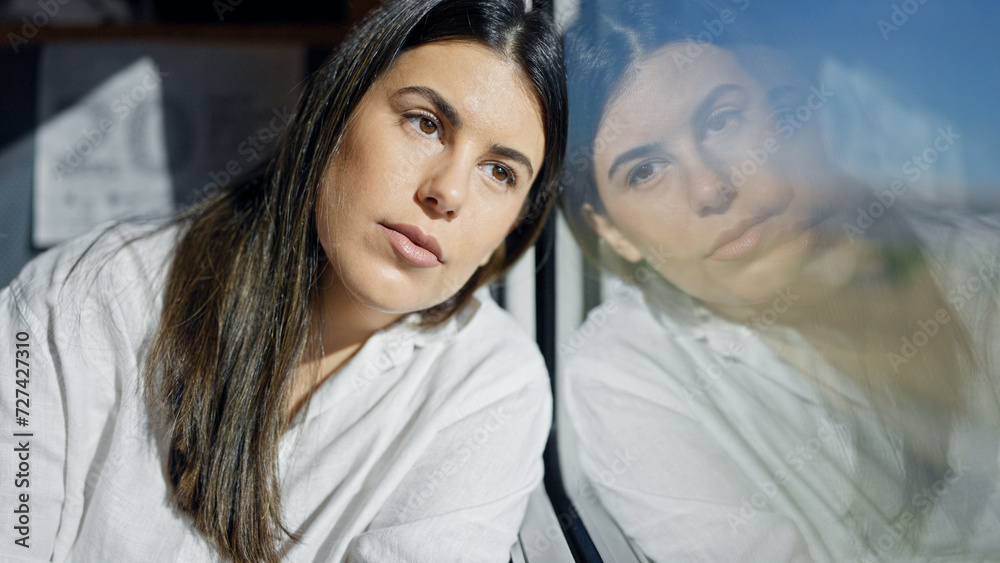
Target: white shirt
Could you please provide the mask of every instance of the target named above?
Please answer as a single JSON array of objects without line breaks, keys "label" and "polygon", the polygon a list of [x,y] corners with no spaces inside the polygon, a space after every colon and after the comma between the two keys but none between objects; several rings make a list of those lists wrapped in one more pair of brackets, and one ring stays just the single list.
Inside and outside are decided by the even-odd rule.
[{"label": "white shirt", "polygon": [[[542,479],[541,453],[550,427],[551,401],[546,367],[535,345],[483,290],[453,321],[424,333],[405,321],[371,337],[349,362],[317,390],[309,406],[282,438],[279,457],[284,523],[302,536],[300,543],[286,544],[288,561],[507,561],[531,491]],[[219,558],[184,517],[171,508],[162,455],[154,447],[141,390],[140,363],[154,333],[162,303],[162,286],[177,232],[175,227],[112,252],[122,241],[147,227],[123,226],[101,239],[66,283],[68,269],[95,237],[91,234],[47,253],[30,263],[0,296],[0,534],[0,553],[4,561],[215,561]],[[27,343],[30,374],[23,390],[31,403],[27,414],[15,412],[17,342]],[[11,508],[28,505],[28,549],[14,543],[22,536]],[[27,455],[29,481],[17,486],[18,455]],[[25,426],[16,425],[18,415],[28,420]]]},{"label": "white shirt", "polygon": [[[928,517],[919,559],[909,552],[899,537],[915,525],[917,515],[865,512],[860,519],[844,516],[854,506],[859,452],[855,446],[858,429],[879,428],[869,399],[847,378],[829,366],[812,374],[841,396],[857,402],[860,422],[845,420],[829,407],[829,394],[782,359],[751,330],[716,316],[679,295],[671,311],[647,301],[639,291],[619,283],[562,350],[566,359],[564,405],[577,439],[580,468],[589,482],[576,489],[578,503],[600,502],[648,557],[658,562],[735,562],[978,561],[1000,561],[1000,447],[995,398],[1000,343],[980,328],[987,303],[1000,304],[1000,225],[994,220],[954,219],[961,229],[927,216],[914,221],[930,252],[930,263],[944,294],[972,331],[976,345],[992,347],[992,373],[968,389],[985,414],[978,421],[962,421],[952,434],[949,455],[951,470],[912,504]],[[873,449],[897,453],[898,443],[876,435]],[[874,546],[865,547],[854,525],[866,521]],[[797,295],[776,295],[775,308],[793,306]],[[966,296],[956,292],[975,278],[981,279]],[[883,478],[902,472],[902,462]]]}]

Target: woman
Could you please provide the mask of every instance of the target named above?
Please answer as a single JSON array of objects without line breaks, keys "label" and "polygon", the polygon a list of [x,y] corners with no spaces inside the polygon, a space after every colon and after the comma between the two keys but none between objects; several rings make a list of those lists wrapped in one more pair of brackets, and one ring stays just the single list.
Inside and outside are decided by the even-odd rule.
[{"label": "woman", "polygon": [[[258,175],[158,228],[123,225],[54,250],[30,264],[0,297],[4,318],[0,332],[17,352],[3,352],[5,365],[23,359],[17,383],[3,382],[8,394],[31,394],[30,416],[4,402],[5,421],[22,416],[23,451],[30,449],[30,482],[3,488],[3,505],[31,508],[20,529],[5,526],[5,552],[25,560],[180,561],[430,561],[506,560],[531,489],[539,483],[550,409],[546,373],[535,346],[491,300],[483,286],[505,272],[533,242],[548,212],[565,142],[565,87],[560,45],[550,19],[514,0],[399,1],[381,7],[356,28],[309,83],[278,153]],[[19,453],[4,447],[4,471],[17,466]]]},{"label": "woman", "polygon": [[[692,18],[693,28],[637,2],[617,16],[579,22],[566,34],[572,126],[562,206],[582,247],[641,293],[620,283],[588,323],[565,368],[567,412],[578,436],[580,464],[599,500],[646,555],[657,561],[755,561],[994,560],[1000,553],[1000,485],[995,325],[1000,240],[997,220],[923,211],[898,197],[892,206],[829,162],[821,126],[826,87],[793,71],[788,57],[768,48],[738,43],[738,32],[730,29],[729,47],[693,39],[710,14]],[[856,226],[858,208],[883,205],[877,221]]]}]

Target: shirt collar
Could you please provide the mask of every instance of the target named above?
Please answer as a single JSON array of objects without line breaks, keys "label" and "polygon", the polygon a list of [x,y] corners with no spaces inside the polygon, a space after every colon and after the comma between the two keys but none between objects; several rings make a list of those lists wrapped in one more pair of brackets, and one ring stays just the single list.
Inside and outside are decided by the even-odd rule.
[{"label": "shirt collar", "polygon": [[760,343],[759,337],[754,330],[747,325],[734,322],[722,317],[664,279],[659,276],[653,276],[641,286],[643,301],[657,322],[677,339],[690,342],[699,342],[709,346],[717,355],[736,359],[745,354],[733,352],[749,346],[753,348]]}]

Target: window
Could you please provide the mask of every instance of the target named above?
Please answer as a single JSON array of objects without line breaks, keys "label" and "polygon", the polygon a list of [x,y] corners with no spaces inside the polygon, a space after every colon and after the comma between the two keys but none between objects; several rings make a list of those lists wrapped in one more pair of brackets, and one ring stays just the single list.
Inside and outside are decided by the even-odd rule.
[{"label": "window", "polygon": [[[1000,8],[986,1],[844,0],[817,5],[783,0],[708,0],[610,3],[556,4],[570,25],[567,43],[572,122],[563,211],[573,232],[560,226],[556,267],[556,428],[563,500],[549,490],[578,558],[613,561],[843,561],[925,557],[998,557],[998,439],[997,309],[1000,304],[1000,221],[998,215],[1000,112],[990,98],[1000,85],[995,32]],[[581,265],[573,237],[601,262],[600,272]]]}]

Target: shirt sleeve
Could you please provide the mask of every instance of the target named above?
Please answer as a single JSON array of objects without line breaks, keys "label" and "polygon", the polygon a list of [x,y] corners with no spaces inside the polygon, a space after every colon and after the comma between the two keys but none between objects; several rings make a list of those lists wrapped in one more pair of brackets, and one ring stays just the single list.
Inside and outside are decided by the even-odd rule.
[{"label": "shirt sleeve", "polygon": [[[348,561],[385,563],[421,561],[452,562],[506,561],[524,515],[529,495],[541,482],[543,471],[541,456],[551,424],[551,399],[545,367],[534,346],[516,360],[495,358],[482,362],[464,385],[469,388],[454,390],[448,410],[460,414],[440,430],[415,465],[380,510],[367,530],[352,540],[348,550]],[[501,382],[513,379],[528,382],[513,389]]]},{"label": "shirt sleeve", "polygon": [[630,370],[658,370],[637,355],[628,367],[590,358],[572,358],[567,365],[567,413],[578,438],[579,464],[588,481],[579,502],[600,502],[626,534],[655,562],[788,562],[803,563],[813,561],[806,542],[795,521],[769,507],[778,490],[774,484],[753,482],[732,458],[732,453],[720,445],[706,427],[684,407],[685,393],[680,385],[672,390],[662,369],[653,380],[638,376]]}]

